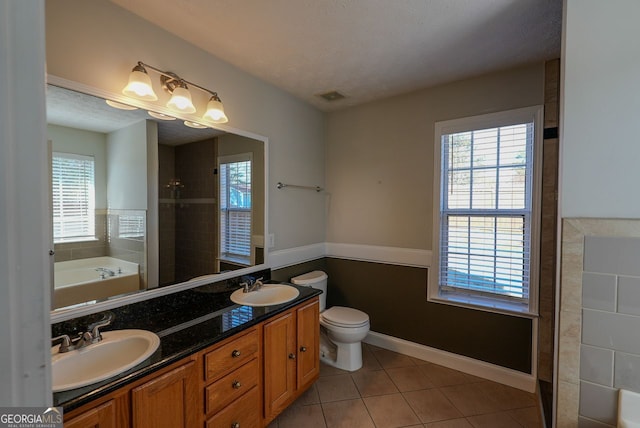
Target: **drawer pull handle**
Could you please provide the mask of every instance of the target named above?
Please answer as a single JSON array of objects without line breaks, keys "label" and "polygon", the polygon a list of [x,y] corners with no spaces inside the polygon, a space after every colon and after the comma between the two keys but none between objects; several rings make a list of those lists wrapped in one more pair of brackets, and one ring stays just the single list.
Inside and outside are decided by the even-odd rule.
[{"label": "drawer pull handle", "polygon": [[238,350],[233,350],[231,354],[232,358],[236,358],[240,356],[241,354],[242,353]]},{"label": "drawer pull handle", "polygon": [[304,346],[303,345],[300,349],[301,352],[306,352],[307,350],[308,349]]},{"label": "drawer pull handle", "polygon": [[240,381],[236,380],[235,379],[232,383],[232,387],[235,389],[239,389],[242,385]]},{"label": "drawer pull handle", "polygon": [[288,356],[289,359],[294,360],[296,359],[296,355],[294,353],[290,353]]},{"label": "drawer pull handle", "polygon": [[240,424],[239,422],[235,422],[231,424],[231,428],[240,428]]}]

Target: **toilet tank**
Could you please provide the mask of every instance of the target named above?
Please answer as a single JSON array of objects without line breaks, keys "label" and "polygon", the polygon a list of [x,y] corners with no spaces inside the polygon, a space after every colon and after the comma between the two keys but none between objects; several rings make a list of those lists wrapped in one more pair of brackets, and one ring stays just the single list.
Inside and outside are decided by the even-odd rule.
[{"label": "toilet tank", "polygon": [[326,273],[322,271],[312,271],[299,276],[294,277],[290,280],[294,284],[304,286],[308,286],[313,288],[322,290],[323,293],[319,296],[320,304],[320,311],[324,311],[326,307],[327,285],[327,281],[328,277]]}]

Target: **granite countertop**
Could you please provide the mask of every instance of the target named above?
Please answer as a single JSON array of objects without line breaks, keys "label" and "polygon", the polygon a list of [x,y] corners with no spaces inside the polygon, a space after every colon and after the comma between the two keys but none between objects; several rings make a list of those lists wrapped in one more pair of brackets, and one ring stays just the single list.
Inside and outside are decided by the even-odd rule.
[{"label": "granite countertop", "polygon": [[[241,306],[233,303],[229,297],[234,289],[204,286],[163,297],[112,310],[116,312],[114,322],[103,331],[129,328],[144,329],[156,333],[160,338],[160,345],[154,354],[142,363],[127,371],[104,381],[68,391],[57,392],[53,394],[53,406],[63,406],[65,412],[72,410],[199,351],[257,324],[300,303],[320,294],[320,290],[288,284],[298,289],[300,293],[297,298],[284,304],[262,307]],[[78,326],[89,321],[84,319],[74,323],[67,322],[52,326],[54,334],[79,328]]]}]

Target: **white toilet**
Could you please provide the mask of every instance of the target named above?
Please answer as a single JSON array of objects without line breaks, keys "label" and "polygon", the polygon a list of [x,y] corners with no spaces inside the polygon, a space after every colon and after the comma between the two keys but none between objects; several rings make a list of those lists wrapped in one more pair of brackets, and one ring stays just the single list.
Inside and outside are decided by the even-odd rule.
[{"label": "white toilet", "polygon": [[366,336],[370,330],[369,315],[357,309],[337,306],[326,309],[327,283],[328,276],[323,271],[313,271],[293,278],[292,283],[322,290],[324,292],[320,296],[320,360],[327,364],[348,371],[354,371],[362,368],[362,349],[361,342]]}]

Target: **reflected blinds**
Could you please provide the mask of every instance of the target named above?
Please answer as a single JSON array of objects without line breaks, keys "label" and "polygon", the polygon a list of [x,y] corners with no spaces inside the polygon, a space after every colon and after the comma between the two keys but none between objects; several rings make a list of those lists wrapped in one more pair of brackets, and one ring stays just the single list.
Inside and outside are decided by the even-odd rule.
[{"label": "reflected blinds", "polygon": [[93,157],[81,155],[54,152],[52,159],[52,178],[53,226],[54,242],[62,242],[67,240],[95,239],[95,162]]},{"label": "reflected blinds", "polygon": [[497,296],[525,302],[529,297],[530,269],[534,125],[529,123],[443,135],[441,151],[442,161],[440,223],[440,258],[439,275],[441,291],[448,291]]},{"label": "reflected blinds", "polygon": [[236,162],[220,163],[220,241],[222,258],[231,258],[235,256],[250,257],[251,242],[251,159]]}]

